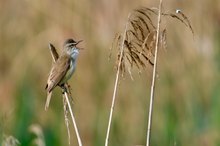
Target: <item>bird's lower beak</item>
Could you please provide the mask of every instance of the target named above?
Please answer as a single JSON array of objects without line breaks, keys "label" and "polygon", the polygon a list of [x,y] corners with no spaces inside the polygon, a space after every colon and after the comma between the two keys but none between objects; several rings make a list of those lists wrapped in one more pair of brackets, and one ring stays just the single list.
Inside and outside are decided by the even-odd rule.
[{"label": "bird's lower beak", "polygon": [[82,50],[84,50],[84,48],[77,47],[77,49],[81,51]]}]

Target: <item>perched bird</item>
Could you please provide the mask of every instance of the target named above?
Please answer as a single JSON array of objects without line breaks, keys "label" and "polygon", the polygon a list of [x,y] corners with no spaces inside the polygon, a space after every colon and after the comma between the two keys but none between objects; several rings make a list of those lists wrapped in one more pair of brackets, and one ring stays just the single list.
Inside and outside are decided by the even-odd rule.
[{"label": "perched bird", "polygon": [[61,54],[59,58],[57,60],[52,66],[47,82],[46,88],[45,88],[47,91],[47,98],[45,106],[45,110],[47,110],[49,106],[50,100],[52,95],[52,91],[57,85],[61,87],[68,81],[74,72],[76,67],[76,62],[79,52],[79,48],[76,47],[76,45],[82,41],[83,40],[81,40],[77,42],[72,39],[67,39],[64,43],[63,49]]}]

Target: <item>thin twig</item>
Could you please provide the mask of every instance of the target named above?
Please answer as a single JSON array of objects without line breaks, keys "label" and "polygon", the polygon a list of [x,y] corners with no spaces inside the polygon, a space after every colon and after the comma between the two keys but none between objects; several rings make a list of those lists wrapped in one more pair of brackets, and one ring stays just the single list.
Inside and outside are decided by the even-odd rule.
[{"label": "thin twig", "polygon": [[122,60],[123,53],[124,49],[124,44],[126,37],[127,27],[129,22],[130,14],[131,13],[129,13],[127,22],[125,28],[124,35],[123,33],[123,38],[120,49],[120,56],[118,64],[116,76],[114,88],[112,99],[112,103],[110,112],[108,125],[106,137],[105,142],[105,146],[108,146],[109,135],[111,126],[113,112],[114,108],[116,95],[118,84],[120,69],[121,64]]},{"label": "thin twig", "polygon": [[151,87],[150,102],[149,109],[148,124],[147,133],[146,146],[149,146],[150,142],[150,138],[151,124],[152,119],[153,105],[154,98],[155,84],[156,74],[157,62],[157,58],[159,43],[160,26],[161,18],[161,14],[162,0],[160,0],[159,7],[158,17],[157,30],[157,35],[156,39],[155,52],[154,64],[153,71],[152,82]]}]

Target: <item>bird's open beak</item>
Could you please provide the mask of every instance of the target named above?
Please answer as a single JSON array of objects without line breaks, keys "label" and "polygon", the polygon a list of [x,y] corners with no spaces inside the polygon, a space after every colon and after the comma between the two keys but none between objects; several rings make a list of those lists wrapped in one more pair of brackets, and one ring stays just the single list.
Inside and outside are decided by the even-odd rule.
[{"label": "bird's open beak", "polygon": [[[83,41],[84,40],[81,40],[77,42],[76,45]],[[83,50],[85,48],[81,48],[77,47],[79,50]]]}]

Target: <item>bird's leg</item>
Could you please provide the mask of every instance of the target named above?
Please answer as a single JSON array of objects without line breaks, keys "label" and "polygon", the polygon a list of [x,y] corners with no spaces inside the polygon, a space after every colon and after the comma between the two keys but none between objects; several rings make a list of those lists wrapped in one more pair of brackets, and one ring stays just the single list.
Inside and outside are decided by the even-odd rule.
[{"label": "bird's leg", "polygon": [[62,93],[63,95],[66,91],[68,94],[67,89],[65,86],[65,84],[61,84],[63,85],[58,85],[60,86],[62,90]]}]

